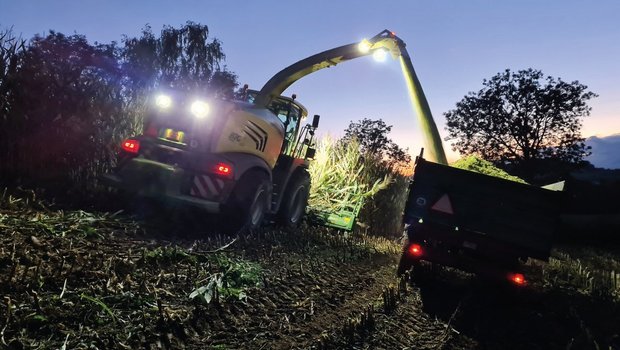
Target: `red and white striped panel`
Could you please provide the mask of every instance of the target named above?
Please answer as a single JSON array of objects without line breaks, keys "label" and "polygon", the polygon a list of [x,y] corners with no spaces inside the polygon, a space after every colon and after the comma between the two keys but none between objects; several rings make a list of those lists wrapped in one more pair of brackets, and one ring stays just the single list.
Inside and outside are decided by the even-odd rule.
[{"label": "red and white striped panel", "polygon": [[195,175],[193,181],[190,193],[191,196],[206,198],[218,196],[222,191],[225,185],[224,181],[218,178],[213,178],[208,175]]}]

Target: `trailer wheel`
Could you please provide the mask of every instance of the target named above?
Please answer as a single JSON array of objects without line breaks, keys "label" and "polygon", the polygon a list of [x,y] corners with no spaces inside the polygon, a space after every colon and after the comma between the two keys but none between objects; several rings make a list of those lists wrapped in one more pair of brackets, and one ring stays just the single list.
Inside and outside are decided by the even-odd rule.
[{"label": "trailer wheel", "polygon": [[397,276],[400,276],[411,269],[414,265],[414,263],[410,257],[408,257],[406,252],[403,252],[399,261],[398,267],[397,270]]},{"label": "trailer wheel", "polygon": [[270,194],[270,185],[268,177],[264,172],[258,171],[250,171],[241,177],[236,188],[234,189],[228,202],[224,208],[224,212],[226,220],[225,227],[228,231],[243,232],[250,231],[259,228],[262,223],[269,206]]},{"label": "trailer wheel", "polygon": [[304,216],[308,201],[311,182],[309,174],[305,171],[303,171],[293,177],[284,194],[278,216],[278,222],[283,226],[290,228],[294,228],[299,225]]},{"label": "trailer wheel", "polygon": [[408,271],[413,267],[414,263],[413,259],[407,254],[407,249],[409,245],[408,228],[406,225],[401,237],[402,252],[397,269],[397,276],[400,276],[407,271]]}]

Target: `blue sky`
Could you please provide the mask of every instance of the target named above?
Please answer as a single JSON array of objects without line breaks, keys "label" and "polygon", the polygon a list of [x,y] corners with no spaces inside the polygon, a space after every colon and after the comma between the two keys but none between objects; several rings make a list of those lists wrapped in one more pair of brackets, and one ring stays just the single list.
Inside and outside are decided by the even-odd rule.
[{"label": "blue sky", "polygon": [[[164,24],[178,26],[189,20],[208,25],[212,35],[222,40],[228,68],[238,74],[240,83],[258,89],[275,73],[298,60],[321,51],[370,37],[384,29],[394,30],[406,43],[441,134],[445,136],[443,113],[451,109],[467,92],[478,90],[483,80],[507,68],[515,70],[531,67],[568,81],[579,80],[600,96],[590,103],[593,108],[592,115],[584,121],[583,134],[603,136],[620,133],[620,1],[535,1],[531,0],[509,1],[476,0],[462,1],[323,1],[214,1],[180,0],[176,1],[0,0],[0,27],[11,27],[26,38],[53,29],[67,34],[80,33],[93,42],[121,41],[122,35],[137,36],[144,25],[149,23],[157,33]],[[398,61],[376,64],[371,58],[363,58],[307,76],[290,87],[284,94],[296,93],[310,113],[322,115],[322,132],[339,135],[349,122],[365,117],[382,118],[394,126],[392,138],[416,155],[422,144]]]}]

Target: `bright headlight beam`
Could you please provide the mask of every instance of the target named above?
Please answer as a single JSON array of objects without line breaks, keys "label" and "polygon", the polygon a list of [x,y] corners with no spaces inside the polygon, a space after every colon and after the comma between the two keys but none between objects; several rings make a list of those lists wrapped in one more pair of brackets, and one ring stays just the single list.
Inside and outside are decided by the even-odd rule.
[{"label": "bright headlight beam", "polygon": [[162,94],[157,96],[155,101],[157,106],[163,109],[165,109],[169,108],[172,104],[172,100],[169,96]]},{"label": "bright headlight beam", "polygon": [[373,57],[375,61],[380,62],[384,62],[386,59],[388,54],[386,50],[384,49],[378,49],[373,52]]},{"label": "bright headlight beam", "polygon": [[369,41],[365,39],[358,44],[358,48],[360,52],[364,53],[368,53],[370,51],[371,45]]},{"label": "bright headlight beam", "polygon": [[210,107],[206,102],[198,100],[198,101],[193,102],[190,109],[192,114],[197,118],[201,119],[205,117],[209,114],[210,108]]}]

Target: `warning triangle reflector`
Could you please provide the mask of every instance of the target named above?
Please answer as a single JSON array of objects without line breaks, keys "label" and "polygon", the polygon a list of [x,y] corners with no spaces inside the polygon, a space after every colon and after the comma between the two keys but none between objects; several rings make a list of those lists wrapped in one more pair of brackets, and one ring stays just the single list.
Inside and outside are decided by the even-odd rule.
[{"label": "warning triangle reflector", "polygon": [[445,194],[430,208],[432,209],[441,212],[449,214],[454,214],[450,199],[449,198],[447,194]]}]

